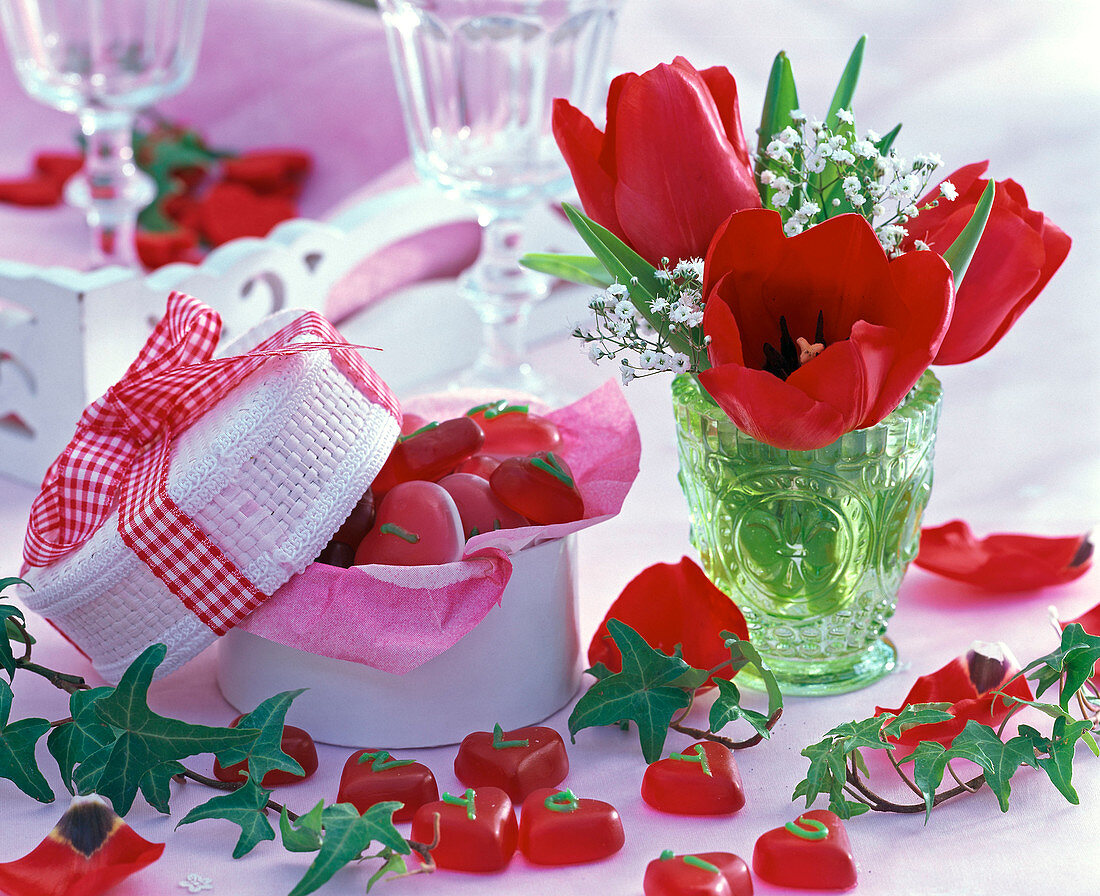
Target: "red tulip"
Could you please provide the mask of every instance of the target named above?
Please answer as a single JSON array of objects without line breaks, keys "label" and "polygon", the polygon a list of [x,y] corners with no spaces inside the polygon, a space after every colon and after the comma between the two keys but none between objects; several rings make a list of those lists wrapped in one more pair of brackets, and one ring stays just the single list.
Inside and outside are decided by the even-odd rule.
[{"label": "red tulip", "polygon": [[11,896],[97,896],[159,858],[165,845],[148,842],[137,834],[97,796],[77,796],[53,830],[30,853],[18,860],[0,864],[0,891]]},{"label": "red tulip", "polygon": [[1024,677],[1015,677],[1021,669],[1006,645],[975,643],[967,654],[956,658],[934,673],[919,677],[899,707],[895,709],[876,708],[876,716],[885,713],[898,713],[906,706],[923,703],[950,703],[951,720],[915,726],[904,731],[895,743],[911,748],[923,740],[936,741],[948,748],[969,720],[994,727],[1001,723],[1017,703],[997,695],[997,691],[1025,700],[1035,699]]},{"label": "red tulip", "polygon": [[858,215],[839,215],[787,239],[778,212],[752,209],[733,215],[716,234],[706,257],[704,332],[711,338],[709,357],[711,368],[700,373],[701,384],[740,429],[759,440],[782,449],[808,450],[828,445],[850,430],[873,426],[895,409],[930,364],[946,331],[952,308],[951,272],[944,260],[934,252],[910,252],[890,261],[866,221]]},{"label": "red tulip", "polygon": [[588,651],[589,664],[602,663],[613,672],[621,671],[622,656],[608,633],[607,620],[614,618],[633,628],[652,647],[671,654],[677,645],[681,646],[683,659],[694,668],[709,669],[731,659],[720,633],[725,629],[745,640],[749,637],[745,621],[735,603],[711,582],[697,564],[685,557],[677,564],[658,563],[644,570],[630,582],[612,605],[593,638]]},{"label": "red tulip", "polygon": [[932,573],[992,591],[1009,592],[1026,591],[1067,583],[1083,575],[1091,566],[1093,547],[1087,536],[1049,537],[1018,534],[993,534],[980,541],[974,537],[965,521],[955,520],[941,526],[922,529],[919,552],[914,564]]},{"label": "red tulip", "polygon": [[[993,207],[984,232],[957,294],[951,325],[934,362],[940,364],[962,363],[983,355],[999,341],[1042,290],[1068,254],[1072,240],[1041,213],[1030,209],[1023,189],[1013,180],[997,181]],[[936,252],[945,252],[968,222],[988,180],[982,176],[989,162],[980,162],[963,167],[947,178],[960,194],[954,202],[940,198],[937,207],[921,212],[907,222],[908,237],[901,248],[910,250],[919,239]],[[922,206],[938,197],[939,185],[918,203]]]},{"label": "red tulip", "polygon": [[664,256],[673,261],[703,256],[714,232],[733,211],[761,207],[749,152],[742,132],[735,80],[724,66],[697,72],[685,58],[677,57],[672,64],[662,64],[641,75],[629,73],[613,79],[607,101],[607,131],[603,133],[581,112],[561,98],[554,101],[553,130],[559,146],[569,166],[586,213],[656,266]]}]

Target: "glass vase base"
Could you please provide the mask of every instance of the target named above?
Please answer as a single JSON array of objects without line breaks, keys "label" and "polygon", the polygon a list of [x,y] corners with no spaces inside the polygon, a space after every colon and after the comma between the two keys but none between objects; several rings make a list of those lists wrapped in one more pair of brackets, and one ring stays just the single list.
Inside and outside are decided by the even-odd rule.
[{"label": "glass vase base", "polygon": [[[818,661],[790,660],[762,657],[769,670],[774,674],[783,696],[826,696],[846,693],[867,687],[893,671],[897,663],[897,651],[892,641],[884,637],[874,642],[862,652],[838,658]],[[739,686],[762,691],[766,689],[763,681],[749,666],[739,672],[735,680]]]}]

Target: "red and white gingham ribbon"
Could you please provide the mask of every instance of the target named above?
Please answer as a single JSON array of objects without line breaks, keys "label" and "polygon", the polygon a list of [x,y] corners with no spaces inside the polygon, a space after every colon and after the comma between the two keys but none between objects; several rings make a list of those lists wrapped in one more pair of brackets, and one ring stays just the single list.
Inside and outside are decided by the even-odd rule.
[{"label": "red and white gingham ribbon", "polygon": [[166,484],[173,437],[222,399],[232,388],[271,359],[314,350],[330,350],[334,361],[361,393],[400,420],[397,402],[387,386],[325,318],[308,311],[246,354],[212,360],[222,325],[216,311],[185,294],[171,293],[166,314],[120,381],[84,411],[73,439],[47,471],[40,492],[33,503],[24,546],[24,558],[28,566],[44,567],[83,545],[118,505],[120,534],[127,545],[177,597],[217,634],[224,634],[266,598],[168,497]]}]

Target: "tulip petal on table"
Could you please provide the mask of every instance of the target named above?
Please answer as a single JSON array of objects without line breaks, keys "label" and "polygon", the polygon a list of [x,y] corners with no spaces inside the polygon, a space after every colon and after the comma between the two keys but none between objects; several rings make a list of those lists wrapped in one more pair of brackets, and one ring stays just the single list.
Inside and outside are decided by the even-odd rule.
[{"label": "tulip petal on table", "polygon": [[[905,748],[914,748],[920,741],[935,741],[948,748],[970,720],[993,727],[1000,724],[1017,703],[1002,696],[998,692],[1024,700],[1033,700],[1034,696],[1025,678],[1017,675],[1021,670],[1013,655],[1002,644],[990,645],[975,643],[967,654],[957,657],[938,670],[918,678],[898,708],[876,707],[875,714],[891,713],[896,715],[909,705],[927,703],[950,703],[948,711],[954,718],[945,721],[913,726],[907,729],[893,742]],[[997,674],[989,675],[991,662]],[[993,656],[1000,662],[999,668],[994,662]]]},{"label": "tulip petal on table", "polygon": [[1082,576],[1091,566],[1093,546],[1087,535],[1055,537],[1010,533],[992,534],[979,541],[965,521],[955,520],[943,525],[922,529],[919,554],[913,563],[926,571],[990,591],[1009,592],[1029,591],[1070,582]]},{"label": "tulip petal on table", "polygon": [[67,811],[40,844],[21,859],[0,864],[0,891],[11,896],[97,896],[158,859],[164,850],[164,844],[152,843],[137,835],[99,796],[76,796]]},{"label": "tulip petal on table", "polygon": [[683,660],[695,668],[710,669],[731,658],[720,633],[726,629],[746,641],[749,637],[745,621],[735,603],[712,583],[700,567],[686,556],[677,564],[658,563],[645,569],[630,581],[609,609],[591,641],[587,656],[591,666],[602,662],[611,672],[620,672],[623,660],[608,630],[608,620],[613,618],[632,628],[653,648],[671,654],[677,645],[681,646]]}]

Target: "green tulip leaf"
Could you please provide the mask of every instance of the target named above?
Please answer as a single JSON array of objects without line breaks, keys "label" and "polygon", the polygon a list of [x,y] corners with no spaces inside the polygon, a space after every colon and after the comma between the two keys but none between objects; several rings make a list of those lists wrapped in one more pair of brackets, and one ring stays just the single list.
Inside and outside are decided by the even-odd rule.
[{"label": "green tulip leaf", "polygon": [[521,257],[519,263],[531,270],[552,276],[565,281],[601,288],[606,288],[615,282],[598,259],[593,257],[552,253],[531,253]]},{"label": "green tulip leaf", "polygon": [[837,115],[838,111],[842,109],[850,111],[862,64],[865,46],[867,39],[865,34],[859,38],[847,62],[830,104],[826,122],[830,129],[835,130],[839,122]]},{"label": "green tulip leaf", "polygon": [[994,180],[990,179],[973,211],[969,221],[949,248],[943,253],[943,257],[952,270],[956,294],[963,281],[964,277],[982,236],[993,205],[995,190]]},{"label": "green tulip leaf", "polygon": [[241,832],[232,854],[235,859],[243,857],[261,842],[275,839],[275,832],[263,812],[272,793],[249,778],[238,790],[216,796],[194,808],[178,823],[177,827],[206,819],[225,819],[237,825]]},{"label": "green tulip leaf", "polygon": [[798,109],[798,98],[791,63],[785,52],[781,52],[775,57],[769,76],[758,135],[757,154],[755,174],[758,189],[764,207],[770,207],[769,201],[771,190],[760,182],[760,175],[766,166],[766,161],[763,155],[765,149],[775,135],[794,123],[789,115],[792,110]]},{"label": "green tulip leaf", "polygon": [[410,854],[410,846],[393,825],[392,814],[402,806],[399,802],[389,801],[373,805],[361,816],[352,804],[342,803],[324,807],[322,815],[324,833],[319,853],[289,896],[304,896],[315,891],[329,881],[334,874],[350,862],[358,860],[371,843],[376,841],[402,855]]},{"label": "green tulip leaf", "polygon": [[[590,219],[568,203],[564,203],[563,208],[572,225],[607,272],[628,289],[631,301],[642,317],[657,331],[663,332],[665,328],[660,318],[652,312],[650,307],[660,290],[655,273],[655,268],[608,230]],[[669,347],[674,351],[691,355],[691,346],[673,331],[666,335]]]},{"label": "green tulip leaf", "polygon": [[646,762],[653,762],[660,758],[670,723],[676,714],[689,706],[695,689],[703,684],[709,675],[706,671],[694,669],[681,658],[654,649],[633,629],[615,618],[607,621],[608,632],[622,655],[621,672],[598,679],[579,700],[567,721],[572,738],[583,728],[618,724],[630,720],[637,724],[642,752]]}]

